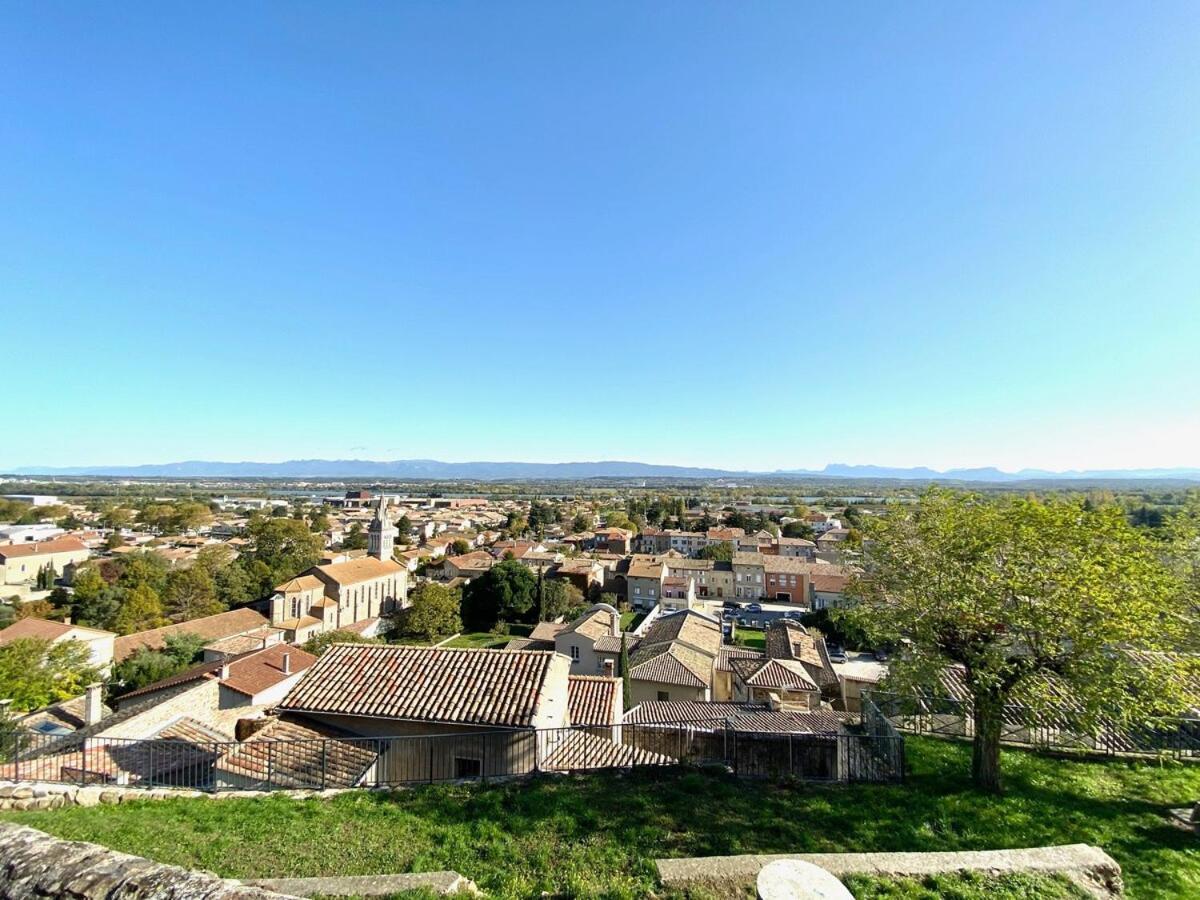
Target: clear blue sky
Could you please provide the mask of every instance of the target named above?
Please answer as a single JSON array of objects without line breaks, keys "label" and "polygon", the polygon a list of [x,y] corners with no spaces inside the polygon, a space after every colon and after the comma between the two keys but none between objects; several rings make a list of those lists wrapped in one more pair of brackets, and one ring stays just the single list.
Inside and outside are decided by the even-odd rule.
[{"label": "clear blue sky", "polygon": [[623,459],[758,468],[853,463],[1067,467],[1200,465],[1200,5],[1193,3],[909,4],[701,3],[307,3],[11,4],[0,22],[0,279],[9,393],[0,447],[2,466],[328,457],[555,460]]}]

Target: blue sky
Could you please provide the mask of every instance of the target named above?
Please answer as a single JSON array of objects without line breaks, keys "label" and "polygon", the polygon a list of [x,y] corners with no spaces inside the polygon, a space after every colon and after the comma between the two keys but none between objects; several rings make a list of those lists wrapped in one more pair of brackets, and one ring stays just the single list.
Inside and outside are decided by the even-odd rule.
[{"label": "blue sky", "polygon": [[328,457],[559,460],[616,459],[773,469],[835,462],[1065,468],[1200,464],[1200,4],[919,4],[688,3],[302,3],[111,5],[40,3],[9,7],[0,23],[0,284],[10,396],[0,448],[2,466]]}]

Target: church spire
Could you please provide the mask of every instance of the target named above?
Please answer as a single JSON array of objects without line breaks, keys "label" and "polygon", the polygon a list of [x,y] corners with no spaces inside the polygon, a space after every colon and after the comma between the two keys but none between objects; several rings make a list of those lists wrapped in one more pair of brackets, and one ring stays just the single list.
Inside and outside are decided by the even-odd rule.
[{"label": "church spire", "polygon": [[368,549],[369,555],[381,560],[391,560],[393,556],[395,539],[398,534],[398,529],[392,525],[386,514],[387,498],[381,494],[374,518],[370,524],[368,531]]}]

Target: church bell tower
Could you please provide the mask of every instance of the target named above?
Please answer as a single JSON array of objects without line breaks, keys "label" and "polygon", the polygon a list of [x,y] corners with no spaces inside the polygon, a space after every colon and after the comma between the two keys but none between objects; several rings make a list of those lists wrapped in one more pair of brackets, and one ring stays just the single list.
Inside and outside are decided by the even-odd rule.
[{"label": "church bell tower", "polygon": [[391,560],[393,556],[395,540],[399,530],[391,523],[386,514],[387,502],[386,497],[381,495],[374,518],[371,523],[368,530],[368,549],[369,555],[381,560]]}]

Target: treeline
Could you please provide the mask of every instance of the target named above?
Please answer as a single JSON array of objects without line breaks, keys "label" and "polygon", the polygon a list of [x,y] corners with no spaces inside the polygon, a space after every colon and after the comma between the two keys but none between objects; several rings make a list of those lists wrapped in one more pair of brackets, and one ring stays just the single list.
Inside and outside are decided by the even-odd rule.
[{"label": "treeline", "polygon": [[174,567],[151,549],[88,562],[76,572],[72,593],[60,588],[51,593],[49,613],[68,613],[80,624],[126,634],[214,614],[269,596],[276,585],[318,563],[324,541],[298,520],[261,517],[251,521],[248,529],[251,545],[240,556],[223,544],[203,547],[189,564]]}]

